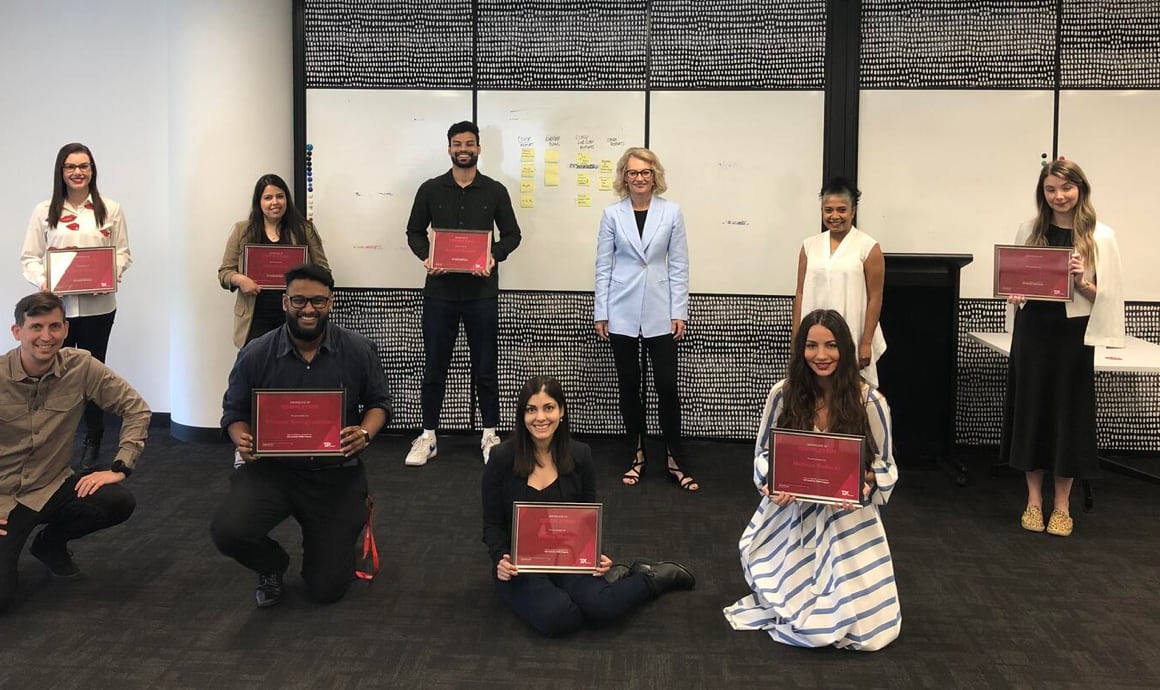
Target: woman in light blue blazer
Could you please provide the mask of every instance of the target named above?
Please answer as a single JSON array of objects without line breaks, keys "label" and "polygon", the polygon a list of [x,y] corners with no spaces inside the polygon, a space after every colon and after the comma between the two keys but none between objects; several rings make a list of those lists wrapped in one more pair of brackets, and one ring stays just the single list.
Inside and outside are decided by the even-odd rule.
[{"label": "woman in light blue blazer", "polygon": [[614,189],[622,200],[604,209],[599,231],[595,276],[595,330],[600,337],[611,341],[617,371],[621,410],[628,437],[636,445],[630,467],[621,479],[626,486],[635,486],[643,476],[647,459],[645,451],[646,417],[641,388],[641,363],[639,343],[643,342],[651,360],[659,406],[659,415],[666,446],[666,468],[671,479],[685,491],[697,491],[701,487],[683,468],[684,455],[681,440],[681,417],[677,383],[677,341],[684,337],[688,313],[688,253],[684,218],[678,205],[659,196],[667,189],[664,170],[657,156],[646,148],[629,148],[618,161]]}]

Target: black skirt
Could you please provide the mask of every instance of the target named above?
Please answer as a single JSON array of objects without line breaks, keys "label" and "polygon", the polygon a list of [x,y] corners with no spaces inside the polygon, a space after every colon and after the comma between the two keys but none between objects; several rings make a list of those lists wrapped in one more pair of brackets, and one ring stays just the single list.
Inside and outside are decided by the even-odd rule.
[{"label": "black skirt", "polygon": [[1094,348],[1083,344],[1089,317],[1067,318],[1065,304],[1030,300],[1016,314],[1009,364],[999,459],[1022,471],[1047,470],[1056,477],[1089,479],[1099,476],[1095,415]]}]

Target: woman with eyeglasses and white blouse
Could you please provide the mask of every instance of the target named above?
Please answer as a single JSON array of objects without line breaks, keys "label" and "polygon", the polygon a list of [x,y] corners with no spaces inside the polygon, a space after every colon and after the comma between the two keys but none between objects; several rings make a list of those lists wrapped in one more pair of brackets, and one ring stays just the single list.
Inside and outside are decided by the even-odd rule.
[{"label": "woman with eyeglasses and white blouse", "polygon": [[[97,184],[98,170],[91,150],[82,143],[68,143],[58,151],[53,170],[53,190],[51,198],[36,205],[29,221],[21,257],[24,278],[41,290],[50,291],[46,274],[47,252],[54,249],[114,247],[115,277],[118,283],[131,262],[126,223],[120,204],[100,194]],[[117,307],[113,291],[88,294],[70,294],[62,296],[69,329],[63,346],[88,350],[97,360],[104,362]],[[81,459],[81,472],[90,472],[98,468],[100,447],[104,433],[104,411],[90,401],[84,412],[86,434]]]}]

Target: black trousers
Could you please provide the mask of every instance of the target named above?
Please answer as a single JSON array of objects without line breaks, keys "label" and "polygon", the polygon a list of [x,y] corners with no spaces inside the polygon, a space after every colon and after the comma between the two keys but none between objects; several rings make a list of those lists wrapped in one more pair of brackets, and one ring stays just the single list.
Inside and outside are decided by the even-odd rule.
[{"label": "black trousers", "polygon": [[317,470],[294,469],[281,464],[276,460],[260,460],[240,466],[231,475],[229,493],[212,519],[211,532],[214,543],[221,552],[259,574],[284,573],[289,567],[289,556],[282,546],[268,536],[269,532],[288,517],[292,517],[301,525],[303,552],[301,574],[312,599],[326,604],[342,599],[354,576],[356,565],[355,544],[367,518],[367,484],[363,465]]},{"label": "black trousers", "polygon": [[421,394],[421,405],[424,429],[437,429],[445,394],[446,381],[461,319],[468,339],[473,380],[478,398],[482,427],[495,428],[499,423],[498,358],[498,297],[473,300],[452,300],[424,297],[423,304],[422,327],[424,341],[425,363]]},{"label": "black trousers", "polygon": [[[106,314],[81,317],[74,317],[67,319],[69,327],[68,335],[63,344],[64,347],[73,347],[87,350],[100,362],[105,363],[109,339],[116,314],[116,310]],[[97,405],[91,401],[86,404],[84,415],[86,434],[86,445],[100,445],[104,432],[104,411]]]},{"label": "black trousers", "polygon": [[667,448],[677,461],[683,461],[683,449],[681,441],[681,413],[677,382],[677,348],[675,339],[669,334],[648,338],[633,337],[616,334],[609,334],[617,372],[621,412],[628,436],[634,448],[637,441],[647,434],[645,406],[641,385],[641,342],[651,361],[658,403],[659,419]]},{"label": "black trousers", "polygon": [[46,524],[43,539],[50,545],[61,545],[89,534],[122,523],[130,517],[136,506],[134,496],[121,484],[106,484],[87,497],[79,498],[76,494],[76,483],[80,476],[74,475],[64,482],[39,512],[18,504],[7,517],[6,536],[0,536],[0,611],[7,609],[12,603],[16,592],[18,558],[26,542],[37,525]]},{"label": "black trousers", "polygon": [[543,635],[551,637],[567,634],[580,628],[585,622],[604,623],[622,618],[638,605],[655,597],[647,575],[638,573],[627,578],[611,583],[589,574],[520,574],[507,581],[495,580],[497,592],[501,601],[519,617]]},{"label": "black trousers", "polygon": [[277,328],[286,323],[286,314],[282,308],[281,297],[285,292],[281,290],[263,289],[258,295],[255,301],[253,315],[246,339],[245,344]]}]

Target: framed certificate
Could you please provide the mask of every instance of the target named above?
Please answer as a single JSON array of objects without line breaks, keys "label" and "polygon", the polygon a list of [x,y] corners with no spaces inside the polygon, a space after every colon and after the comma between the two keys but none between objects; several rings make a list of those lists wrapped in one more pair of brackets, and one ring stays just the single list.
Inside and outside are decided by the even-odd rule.
[{"label": "framed certificate", "polygon": [[341,389],[253,389],[252,394],[252,429],[254,454],[259,457],[282,456],[298,457],[305,456],[342,456],[341,435],[345,406],[345,391]]},{"label": "framed certificate", "polygon": [[262,288],[286,289],[285,273],[296,266],[307,263],[308,257],[308,247],[299,245],[262,244],[245,244],[243,248],[242,273],[253,280]]},{"label": "framed certificate", "polygon": [[485,230],[454,230],[432,229],[432,236],[429,259],[432,267],[454,272],[470,272],[486,270],[491,256],[491,248],[492,232]]},{"label": "framed certificate", "polygon": [[602,532],[602,504],[592,503],[514,502],[513,507],[512,544],[512,561],[522,573],[591,573],[599,566]]},{"label": "framed certificate", "polygon": [[1033,247],[1017,245],[996,245],[994,265],[994,296],[1025,295],[1028,299],[1054,301],[1072,301],[1074,284],[1070,271],[1070,260],[1074,249],[1067,247]]},{"label": "framed certificate", "polygon": [[767,488],[771,493],[780,492],[793,494],[800,500],[830,504],[852,503],[865,505],[867,501],[863,494],[864,476],[869,464],[869,452],[864,436],[799,431],[776,428],[770,434],[770,467],[767,477]]},{"label": "framed certificate", "polygon": [[117,288],[115,255],[116,247],[95,247],[88,248],[49,249],[45,255],[46,283],[49,291],[59,295],[105,293],[116,292]]}]

